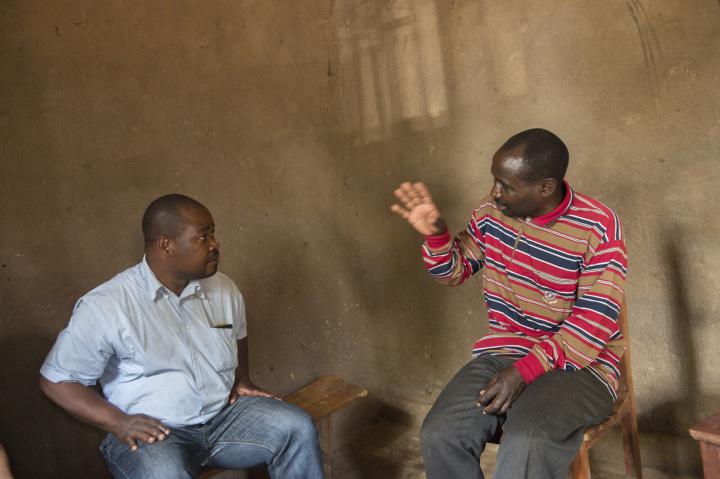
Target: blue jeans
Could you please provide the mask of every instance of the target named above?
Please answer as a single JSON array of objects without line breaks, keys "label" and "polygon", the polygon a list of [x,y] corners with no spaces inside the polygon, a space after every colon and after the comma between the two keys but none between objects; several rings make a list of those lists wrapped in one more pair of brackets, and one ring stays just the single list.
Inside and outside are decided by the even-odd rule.
[{"label": "blue jeans", "polygon": [[206,424],[174,428],[164,440],[153,443],[138,442],[138,449],[133,452],[110,433],[101,444],[101,450],[113,477],[127,479],[183,479],[196,477],[203,468],[243,469],[266,463],[272,479],[323,479],[321,456],[316,430],[310,417],[301,409],[291,404],[269,398],[255,397],[239,397],[235,403],[226,407]]}]

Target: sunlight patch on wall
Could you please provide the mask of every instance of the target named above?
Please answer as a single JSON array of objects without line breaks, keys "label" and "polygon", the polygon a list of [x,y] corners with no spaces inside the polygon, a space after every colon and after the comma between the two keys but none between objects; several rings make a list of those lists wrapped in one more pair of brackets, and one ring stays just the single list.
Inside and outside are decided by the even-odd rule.
[{"label": "sunlight patch on wall", "polygon": [[395,132],[405,130],[423,130],[448,124],[448,104],[437,13],[434,0],[400,0],[393,2],[361,3],[344,0],[335,5],[335,30],[339,45],[339,80],[345,131],[356,137],[356,143],[369,143],[389,139]]}]

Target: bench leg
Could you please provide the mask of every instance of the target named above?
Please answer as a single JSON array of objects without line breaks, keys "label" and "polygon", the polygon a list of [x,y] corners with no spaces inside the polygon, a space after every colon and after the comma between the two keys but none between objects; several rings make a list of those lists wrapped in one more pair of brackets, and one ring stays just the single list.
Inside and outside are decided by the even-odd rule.
[{"label": "bench leg", "polygon": [[327,479],[332,479],[332,460],[331,427],[331,415],[321,418],[315,423],[318,430],[318,435],[322,456],[323,466],[325,477]]},{"label": "bench leg", "polygon": [[589,460],[589,449],[584,441],[579,451],[571,465],[572,477],[574,479],[591,479],[590,465]]}]

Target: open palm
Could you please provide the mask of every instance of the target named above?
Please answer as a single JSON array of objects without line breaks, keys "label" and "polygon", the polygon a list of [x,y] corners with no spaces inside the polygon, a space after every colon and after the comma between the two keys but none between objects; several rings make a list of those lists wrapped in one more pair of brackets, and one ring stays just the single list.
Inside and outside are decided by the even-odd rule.
[{"label": "open palm", "polygon": [[400,202],[391,206],[391,210],[406,219],[413,227],[416,231],[425,236],[435,235],[443,232],[445,227],[438,210],[426,186],[420,182],[416,183],[404,182],[393,192]]}]

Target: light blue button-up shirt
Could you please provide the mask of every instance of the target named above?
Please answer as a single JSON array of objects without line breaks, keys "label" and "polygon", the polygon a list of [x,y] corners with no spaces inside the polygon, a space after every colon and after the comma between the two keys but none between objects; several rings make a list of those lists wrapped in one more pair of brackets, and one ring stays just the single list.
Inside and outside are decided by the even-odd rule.
[{"label": "light blue button-up shirt", "polygon": [[163,286],[143,259],[141,263],[121,273],[88,293],[77,302],[68,326],[62,331],[41,368],[41,374],[52,382],[72,381],[91,386],[99,380],[107,400],[129,414],[143,413],[156,418],[173,427],[204,423],[213,417],[227,402],[232,385],[237,364],[237,340],[246,337],[246,323],[243,297],[232,280],[220,272],[208,278],[191,281],[178,296]]}]

